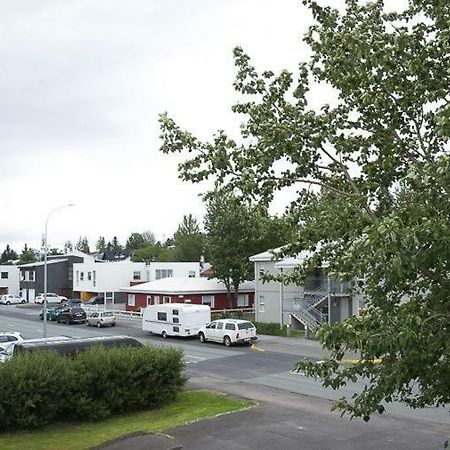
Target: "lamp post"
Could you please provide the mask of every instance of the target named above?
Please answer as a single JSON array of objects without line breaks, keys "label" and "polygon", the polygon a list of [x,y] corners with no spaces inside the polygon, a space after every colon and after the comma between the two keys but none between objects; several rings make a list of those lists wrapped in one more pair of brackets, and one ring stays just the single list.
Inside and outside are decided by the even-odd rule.
[{"label": "lamp post", "polygon": [[51,211],[48,215],[45,223],[44,240],[44,291],[43,314],[43,325],[44,323],[43,332],[44,338],[48,337],[47,336],[47,267],[48,245],[48,222],[52,214],[57,211],[64,208],[76,206],[73,204],[68,204],[56,208]]}]

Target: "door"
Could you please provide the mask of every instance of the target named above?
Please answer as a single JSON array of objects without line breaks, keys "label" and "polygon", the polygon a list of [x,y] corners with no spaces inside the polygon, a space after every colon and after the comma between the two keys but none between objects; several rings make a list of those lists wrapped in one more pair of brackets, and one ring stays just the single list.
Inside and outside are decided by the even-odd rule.
[{"label": "door", "polygon": [[216,338],[216,330],[217,322],[211,322],[211,323],[207,325],[205,329],[206,339],[211,340],[215,340]]},{"label": "door", "polygon": [[35,298],[35,289],[31,288],[29,288],[28,291],[28,299],[27,297],[28,302],[34,302]]}]

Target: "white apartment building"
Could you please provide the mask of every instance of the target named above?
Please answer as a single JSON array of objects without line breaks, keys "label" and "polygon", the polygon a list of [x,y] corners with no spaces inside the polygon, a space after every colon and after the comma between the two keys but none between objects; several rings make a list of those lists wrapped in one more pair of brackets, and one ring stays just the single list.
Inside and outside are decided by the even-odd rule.
[{"label": "white apartment building", "polygon": [[18,267],[13,265],[0,265],[0,295],[8,293],[11,294],[19,294],[20,288],[20,271]]},{"label": "white apartment building", "polygon": [[73,291],[78,292],[81,300],[86,301],[92,297],[98,295],[113,301],[121,300],[125,295],[119,289],[134,284],[172,277],[200,277],[200,264],[197,262],[153,262],[148,265],[142,262],[136,262],[122,261],[120,262],[97,262],[75,263],[73,267]]}]

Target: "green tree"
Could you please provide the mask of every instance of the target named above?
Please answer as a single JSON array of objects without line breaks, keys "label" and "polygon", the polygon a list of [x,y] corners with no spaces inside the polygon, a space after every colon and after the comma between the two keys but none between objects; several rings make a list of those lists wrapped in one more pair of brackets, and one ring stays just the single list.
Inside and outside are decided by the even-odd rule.
[{"label": "green tree", "polygon": [[73,251],[73,246],[71,242],[70,241],[66,241],[64,245],[64,252],[65,254],[69,253]]},{"label": "green tree", "polygon": [[[345,11],[320,6],[312,0],[305,0],[316,21],[304,38],[311,50],[310,61],[301,63],[295,76],[286,70],[277,75],[270,71],[259,73],[252,65],[249,57],[239,47],[234,51],[237,74],[235,85],[243,100],[232,109],[244,117],[241,142],[230,139],[224,131],[219,131],[211,142],[202,142],[181,128],[165,114],[160,119],[163,139],[162,152],[185,152],[191,156],[180,167],[181,178],[197,182],[209,178],[265,205],[269,204],[277,191],[290,187],[298,193],[290,208],[297,236],[283,252],[292,255],[311,249],[312,256],[290,276],[289,280],[301,283],[307,270],[324,261],[328,262],[331,275],[343,280],[364,277],[363,293],[369,312],[363,317],[352,317],[343,324],[322,326],[317,335],[331,356],[320,365],[304,362],[298,365],[305,373],[322,378],[323,384],[337,389],[360,376],[368,385],[350,400],[342,399],[336,404],[342,411],[367,420],[374,411],[384,411],[383,402],[400,400],[415,408],[449,403],[450,331],[450,201],[450,160],[449,151],[450,125],[450,2],[411,0],[408,9],[401,13],[384,13],[383,1],[361,4],[355,0],[347,0]],[[336,94],[334,104],[313,109],[306,98],[312,81],[332,86]],[[338,364],[347,350],[360,352],[361,362],[344,368]],[[382,364],[375,365],[373,359],[382,359]]]},{"label": "green tree", "polygon": [[157,243],[152,245],[146,245],[137,249],[133,251],[131,258],[133,262],[144,262],[148,263],[153,261],[157,261],[159,256],[163,250],[160,244],[161,243]]},{"label": "green tree", "polygon": [[18,255],[17,254],[14,250],[10,248],[9,244],[7,244],[5,249],[1,255],[0,260],[0,264],[9,265],[7,264],[12,264],[12,261],[14,261],[18,259]]},{"label": "green tree", "polygon": [[102,236],[100,236],[97,241],[96,244],[96,248],[97,252],[102,253],[106,251],[106,242],[104,237]]},{"label": "green tree", "polygon": [[200,257],[202,256],[204,247],[204,236],[200,229],[200,226],[196,218],[191,214],[184,216],[175,233],[173,238],[175,247],[174,254],[175,261],[185,262],[194,261],[200,261]]},{"label": "green tree", "polygon": [[37,253],[34,249],[28,248],[27,244],[25,243],[24,247],[19,257],[19,264],[25,264],[32,263],[37,261]]},{"label": "green tree", "polygon": [[[243,281],[254,279],[253,263],[249,262],[249,257],[271,248],[275,248],[286,242],[287,236],[283,234],[284,228],[276,226],[279,222],[270,218],[267,214],[265,208],[255,208],[233,195],[222,191],[209,194],[207,201],[207,210],[205,218],[206,248],[209,262],[214,266],[214,277],[218,278],[226,285],[230,306],[236,306],[239,286]],[[234,291],[234,300],[231,296]]]},{"label": "green tree", "polygon": [[90,252],[89,243],[87,237],[80,237],[75,247],[78,250],[84,253],[89,254]]},{"label": "green tree", "polygon": [[126,244],[126,248],[134,251],[143,247],[151,246],[155,244],[156,240],[154,234],[149,231],[142,233],[137,233],[135,232],[131,234],[127,240]]}]

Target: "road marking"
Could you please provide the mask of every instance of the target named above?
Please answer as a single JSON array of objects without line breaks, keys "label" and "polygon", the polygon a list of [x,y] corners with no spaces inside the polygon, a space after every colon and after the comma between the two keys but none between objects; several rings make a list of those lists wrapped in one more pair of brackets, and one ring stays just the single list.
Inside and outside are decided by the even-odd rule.
[{"label": "road marking", "polygon": [[195,356],[190,355],[186,355],[185,358],[186,365],[187,364],[195,364],[203,361],[207,359],[208,358]]},{"label": "road marking", "polygon": [[253,345],[252,343],[251,348],[254,351],[263,352],[266,350],[257,347],[254,343]]}]

